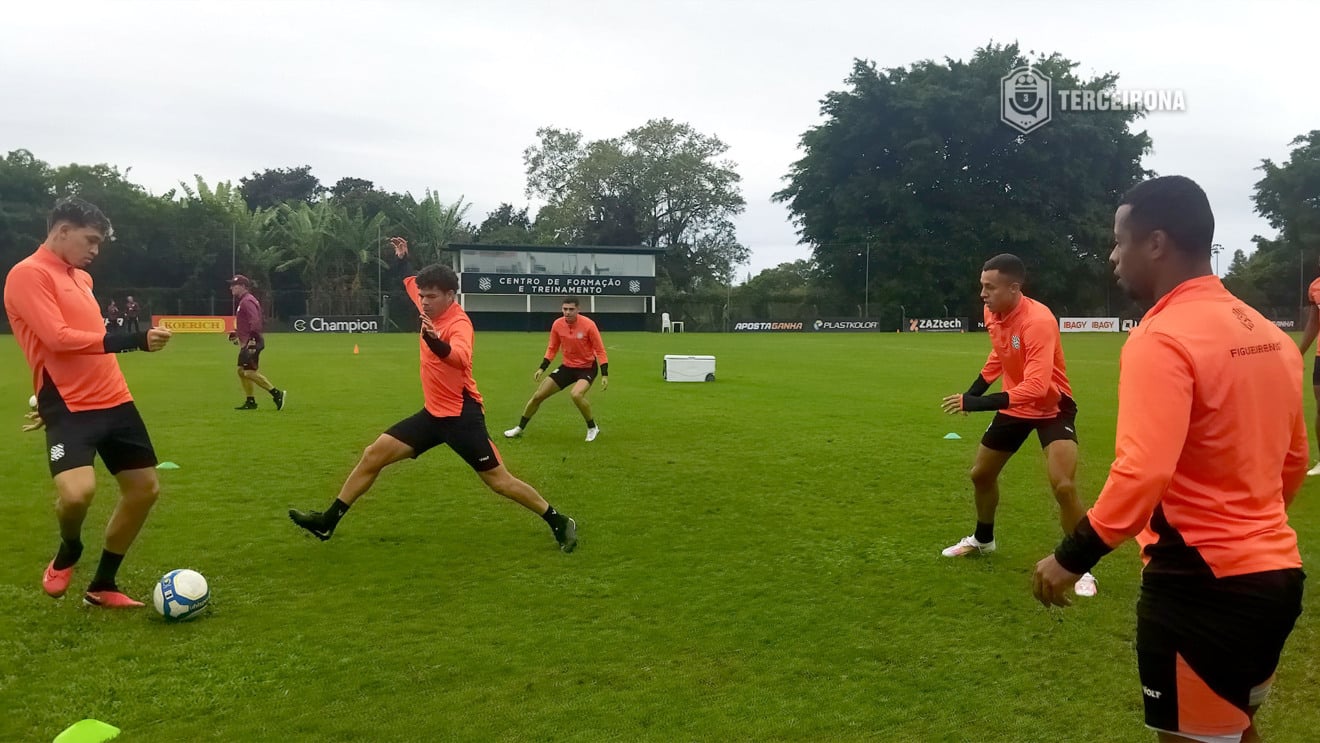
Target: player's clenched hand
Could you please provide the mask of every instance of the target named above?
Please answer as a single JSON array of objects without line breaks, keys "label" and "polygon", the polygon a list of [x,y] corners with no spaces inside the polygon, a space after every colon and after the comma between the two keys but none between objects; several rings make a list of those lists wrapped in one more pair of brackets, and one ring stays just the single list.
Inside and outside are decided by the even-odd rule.
[{"label": "player's clenched hand", "polygon": [[954,394],[944,398],[942,402],[942,409],[948,414],[953,415],[961,412],[965,414],[963,407],[963,394]]},{"label": "player's clenched hand", "polygon": [[533,379],[534,382],[539,382],[544,372],[545,371],[539,368],[534,372]]},{"label": "player's clenched hand", "polygon": [[404,238],[395,236],[397,237],[392,237],[388,240],[395,253],[397,259],[402,259],[408,255],[408,246],[407,242]]},{"label": "player's clenched hand", "polygon": [[147,332],[147,350],[152,352],[161,350],[165,347],[173,333],[168,328],[160,327],[152,327]]},{"label": "player's clenched hand", "polygon": [[38,430],[44,427],[44,421],[37,411],[32,411],[24,415],[31,422],[24,425],[21,429],[24,432],[28,432]]},{"label": "player's clenched hand", "polygon": [[1073,573],[1061,566],[1053,554],[1037,562],[1033,577],[1033,595],[1046,607],[1053,605],[1064,607],[1072,604],[1067,595],[1068,588],[1074,585],[1081,576]]},{"label": "player's clenched hand", "polygon": [[601,376],[601,386],[602,390],[608,389],[608,376]]}]

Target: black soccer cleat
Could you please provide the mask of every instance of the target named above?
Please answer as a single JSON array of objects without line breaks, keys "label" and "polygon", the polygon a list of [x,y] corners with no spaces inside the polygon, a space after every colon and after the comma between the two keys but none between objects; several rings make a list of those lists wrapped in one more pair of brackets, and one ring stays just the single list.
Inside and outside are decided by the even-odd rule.
[{"label": "black soccer cleat", "polygon": [[326,525],[325,515],[321,512],[314,511],[306,512],[290,509],[288,513],[290,520],[322,541],[329,541],[335,528]]},{"label": "black soccer cleat", "polygon": [[573,552],[577,544],[577,535],[576,522],[571,517],[565,517],[561,523],[552,530],[561,550],[565,553],[569,553]]},{"label": "black soccer cleat", "polygon": [[272,395],[277,410],[281,410],[284,408],[286,400],[286,391],[282,390],[278,390]]},{"label": "black soccer cleat", "polygon": [[241,405],[234,408],[236,410],[256,410],[258,406],[255,400],[247,400]]}]

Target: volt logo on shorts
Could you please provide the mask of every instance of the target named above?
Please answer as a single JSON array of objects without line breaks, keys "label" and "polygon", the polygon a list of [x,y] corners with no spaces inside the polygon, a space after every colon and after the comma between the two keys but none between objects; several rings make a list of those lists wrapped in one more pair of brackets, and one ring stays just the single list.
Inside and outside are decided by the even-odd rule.
[{"label": "volt logo on shorts", "polygon": [[1150,697],[1154,699],[1160,699],[1162,696],[1162,692],[1151,689],[1148,687],[1144,686],[1142,687],[1144,695]]},{"label": "volt logo on shorts", "polygon": [[50,448],[50,461],[55,462],[63,458],[65,452],[65,448],[63,444],[56,444]]}]

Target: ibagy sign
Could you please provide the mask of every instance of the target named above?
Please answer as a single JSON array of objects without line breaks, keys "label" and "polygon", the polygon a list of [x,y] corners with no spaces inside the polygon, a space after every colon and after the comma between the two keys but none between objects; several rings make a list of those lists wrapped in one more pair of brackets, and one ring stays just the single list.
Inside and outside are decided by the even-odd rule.
[{"label": "ibagy sign", "polygon": [[1065,317],[1059,318],[1060,332],[1119,332],[1121,328],[1120,319],[1116,317],[1102,318],[1088,318]]}]

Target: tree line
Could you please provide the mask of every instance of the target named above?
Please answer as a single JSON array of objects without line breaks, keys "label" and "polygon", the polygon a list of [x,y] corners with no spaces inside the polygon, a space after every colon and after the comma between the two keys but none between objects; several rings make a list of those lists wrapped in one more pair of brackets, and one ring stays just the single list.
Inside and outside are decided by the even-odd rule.
[{"label": "tree line", "polygon": [[[1051,77],[1055,89],[1112,90],[1119,76],[1078,77],[1076,63],[1056,53],[1028,59],[1016,45],[988,45],[963,60],[925,60],[891,70],[857,59],[841,90],[828,92],[820,102],[821,122],[800,135],[801,158],[790,165],[775,200],[786,205],[810,257],[739,278],[751,251],[736,238],[733,219],[745,210],[740,177],[723,140],[671,119],[652,120],[616,137],[589,141],[579,132],[546,126],[524,151],[525,197],[541,204],[534,214],[509,200],[477,221],[464,200],[389,191],[364,178],[346,177],[327,187],[307,165],[271,168],[231,182],[209,183],[197,176],[162,194],[152,194],[112,164],[51,166],[26,149],[11,150],[0,163],[0,268],[6,269],[31,251],[44,235],[46,214],[57,198],[75,194],[102,206],[115,225],[114,241],[94,268],[99,293],[133,294],[155,311],[205,312],[198,299],[210,297],[228,312],[225,280],[236,271],[255,279],[274,314],[375,314],[379,294],[399,294],[380,263],[383,237],[404,235],[423,259],[441,260],[448,244],[464,242],[498,245],[645,245],[657,249],[658,300],[675,315],[711,328],[743,318],[796,319],[820,316],[976,315],[976,277],[983,260],[1001,251],[1019,254],[1030,266],[1029,291],[1063,315],[1115,314],[1134,311],[1114,288],[1108,265],[1113,210],[1124,190],[1152,174],[1141,163],[1153,146],[1135,111],[1055,111],[1050,123],[1025,136],[1000,122],[1000,77],[1027,63]],[[1300,280],[1308,283],[1320,253],[1320,129],[1298,137],[1287,162],[1262,161],[1252,200],[1278,236],[1256,237],[1254,253],[1236,245],[1226,280],[1235,292],[1262,309],[1297,306]]]}]

